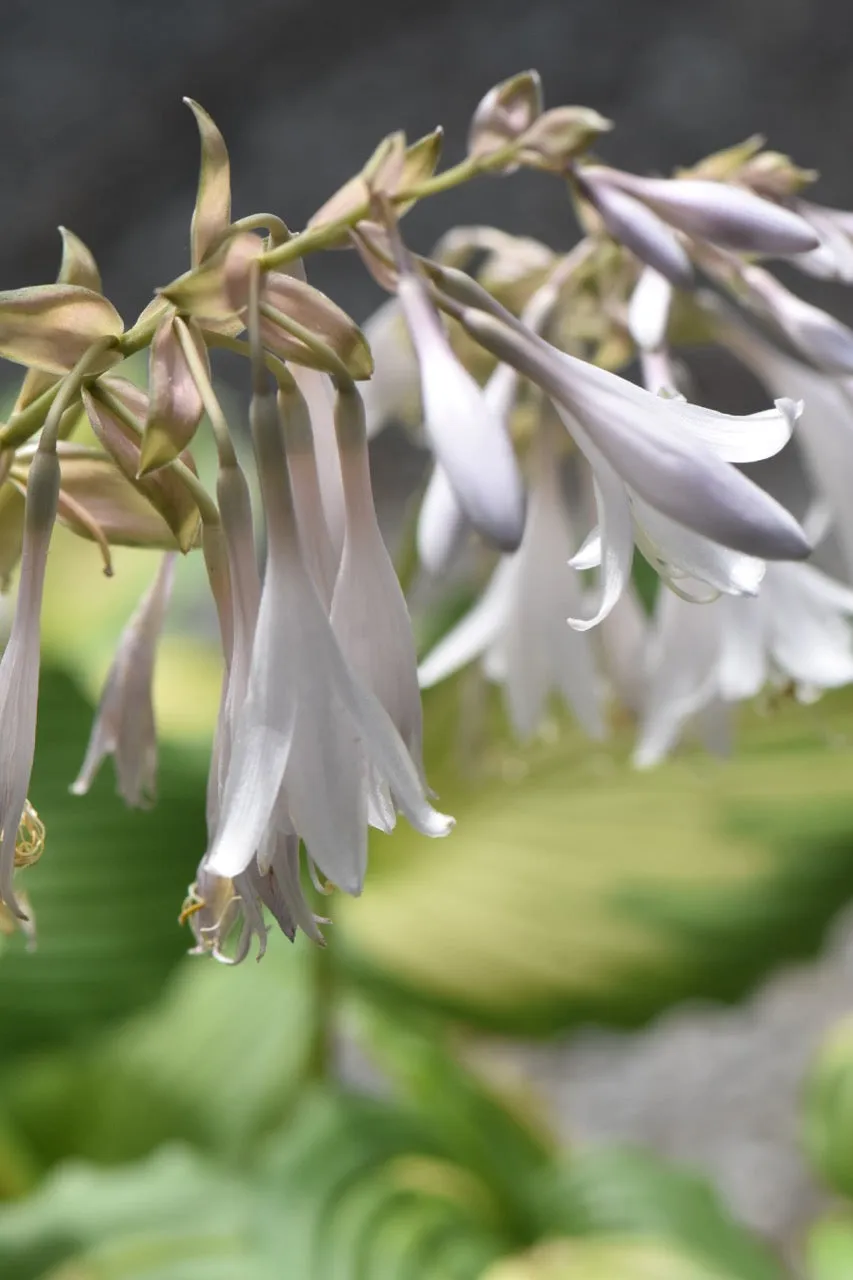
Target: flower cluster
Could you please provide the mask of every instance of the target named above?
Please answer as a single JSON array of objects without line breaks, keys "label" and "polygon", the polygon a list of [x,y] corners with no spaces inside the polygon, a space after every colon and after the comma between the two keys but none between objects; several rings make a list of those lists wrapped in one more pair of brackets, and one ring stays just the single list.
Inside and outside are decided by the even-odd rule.
[{"label": "flower cluster", "polygon": [[[445,836],[453,822],[433,807],[423,766],[421,691],[476,659],[505,688],[510,721],[522,738],[536,732],[553,692],[559,692],[592,738],[607,734],[610,700],[620,701],[638,720],[637,764],[658,761],[693,720],[719,731],[725,709],[780,678],[805,695],[853,679],[853,525],[844,497],[853,466],[853,332],[785,289],[763,262],[783,258],[816,275],[853,279],[853,218],[807,202],[800,193],[812,176],[752,139],[670,179],[646,179],[592,161],[588,149],[611,125],[586,107],[544,109],[538,77],[526,72],[492,89],[475,110],[465,159],[439,173],[440,130],[412,144],[393,133],[297,235],[272,213],[232,218],[228,150],[213,121],[190,101],[202,142],[189,271],[163,289],[128,330],[104,294],[93,255],[67,231],[58,282],[0,295],[0,354],[28,369],[10,418],[0,428],[0,582],[18,574],[17,608],[0,669],[0,903],[30,931],[32,914],[14,875],[40,852],[45,838],[28,798],[36,732],[41,601],[52,530],[57,520],[99,546],[109,573],[113,544],[161,548],[163,564],[121,637],[74,792],[86,792],[104,756],[114,756],[119,791],[129,805],[150,804],[156,790],[156,744],[151,682],[177,556],[201,549],[218,617],[224,677],[207,790],[207,844],[183,911],[200,949],[232,962],[264,949],[270,916],[291,939],[298,928],[322,941],[302,869],[320,890],[362,891],[370,826],[390,832],[400,812],[424,836]],[[407,603],[376,521],[367,440],[393,418],[417,428],[434,461],[418,516],[416,544],[424,572],[442,581],[473,542],[491,567],[480,598],[418,664]],[[413,203],[483,174],[508,175],[526,166],[566,180],[585,234],[568,255],[485,227],[452,230],[427,258],[406,247],[399,222]],[[773,406],[743,418],[688,403],[674,349],[694,334],[727,347],[764,382]],[[304,258],[325,247],[353,249],[391,297],[364,329],[305,279]],[[222,347],[245,356],[251,384],[251,430],[260,514],[212,382],[211,353]],[[802,522],[741,467],[780,453],[806,475]],[[651,619],[631,586],[635,545],[664,581]],[[214,494],[200,481],[191,451],[198,430],[212,430],[219,462]],[[124,377],[122,360],[149,350],[147,391]],[[834,576],[805,561],[816,542],[835,551]],[[643,385],[615,372],[637,358]],[[72,439],[86,419],[99,446]],[[259,569],[258,514],[266,553]]]}]

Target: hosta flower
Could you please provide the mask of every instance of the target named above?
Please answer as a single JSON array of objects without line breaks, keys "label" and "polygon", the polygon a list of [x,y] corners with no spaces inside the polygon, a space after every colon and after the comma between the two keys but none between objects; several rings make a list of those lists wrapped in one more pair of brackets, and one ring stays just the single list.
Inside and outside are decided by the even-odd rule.
[{"label": "hosta flower", "polygon": [[731,705],[755,697],[767,684],[792,685],[800,699],[810,700],[824,690],[853,682],[853,591],[808,564],[769,564],[759,595],[754,599],[721,598],[708,606],[691,606],[665,590],[659,595],[654,634],[648,657],[646,694],[634,762],[645,768],[662,760],[694,718],[713,711],[717,716]]},{"label": "hosta flower", "polygon": [[748,287],[750,295],[766,312],[801,356],[818,367],[830,373],[853,374],[853,330],[819,308],[803,300],[786,288],[768,272],[762,268],[751,266],[743,269],[740,277]]},{"label": "hosta flower", "polygon": [[58,503],[60,476],[59,463],[55,453],[39,450],[31,463],[28,478],[23,546],[18,597],[12,628],[0,665],[0,900],[19,917],[27,916],[14,895],[13,884],[18,833],[27,804],[27,796],[34,757],[40,661],[40,615],[48,550]]},{"label": "hosta flower", "polygon": [[794,255],[816,249],[819,237],[805,220],[794,213],[741,187],[721,182],[693,178],[673,180],[637,176],[601,166],[591,166],[581,171],[583,180],[594,183],[598,190],[615,190],[641,202],[671,226],[691,236],[734,250],[773,255]]},{"label": "hosta flower", "polygon": [[302,558],[275,395],[267,390],[253,401],[253,430],[267,526],[268,556],[254,641],[247,696],[237,722],[219,824],[207,864],[209,871],[232,880],[247,868],[263,842],[281,797],[294,830],[303,838],[308,854],[327,878],[350,893],[361,890],[366,861],[366,831],[372,779],[380,783],[393,803],[424,834],[445,835],[452,823],[427,803],[415,764],[381,702],[351,673]]},{"label": "hosta flower", "polygon": [[513,551],[520,543],[524,528],[525,506],[524,487],[511,440],[504,424],[491,408],[481,388],[456,357],[422,280],[412,270],[403,270],[398,283],[398,298],[419,361],[425,434],[437,460],[444,470],[462,509],[471,524],[498,547]]},{"label": "hosta flower", "polygon": [[755,592],[762,573],[761,558],[788,559],[805,557],[810,549],[805,535],[789,512],[730,464],[772,456],[787,442],[800,409],[792,403],[781,399],[774,409],[745,417],[726,415],[672,398],[657,396],[609,372],[565,354],[516,324],[515,328],[471,308],[464,309],[464,323],[483,344],[541,386],[552,399],[564,423],[593,469],[600,529],[575,558],[576,567],[601,566],[600,583],[593,609],[572,623],[580,628],[595,625],[612,609],[629,579],[635,539],[656,568],[690,594]]},{"label": "hosta flower", "polygon": [[419,670],[422,688],[435,684],[476,658],[482,658],[488,676],[503,683],[510,720],[518,736],[528,738],[539,726],[552,690],[560,693],[590,737],[602,738],[601,688],[590,638],[568,627],[566,619],[581,612],[583,592],[581,577],[568,563],[577,543],[561,490],[557,456],[544,430],[537,439],[525,534],[519,552],[500,561],[480,600],[425,658]]},{"label": "hosta flower", "polygon": [[727,317],[718,326],[718,336],[739,360],[751,369],[772,395],[802,399],[804,407],[796,438],[807,471],[820,499],[825,506],[843,559],[847,580],[853,583],[853,507],[850,500],[850,477],[853,473],[853,398],[850,380],[836,379],[819,372],[784,354],[753,331]]},{"label": "hosta flower", "polygon": [[820,239],[818,247],[793,259],[793,264],[806,273],[819,278],[837,279],[845,283],[853,283],[853,213],[823,206],[798,197],[791,204],[795,211],[809,223]]},{"label": "hosta flower", "polygon": [[80,774],[70,789],[80,796],[88,791],[104,758],[110,754],[114,756],[118,792],[129,806],[144,807],[152,803],[156,792],[157,749],[152,687],[156,649],[172,590],[175,558],[174,553],[166,553],[155,578],[123,632],[102,693]]}]

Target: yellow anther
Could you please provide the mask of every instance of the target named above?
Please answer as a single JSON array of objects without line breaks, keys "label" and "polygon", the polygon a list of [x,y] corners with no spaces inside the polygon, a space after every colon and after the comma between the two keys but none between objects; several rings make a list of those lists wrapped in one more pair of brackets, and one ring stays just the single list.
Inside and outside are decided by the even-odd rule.
[{"label": "yellow anther", "polygon": [[17,834],[15,847],[14,864],[16,868],[24,868],[35,864],[40,858],[44,850],[46,835],[45,827],[31,803],[27,799]]}]

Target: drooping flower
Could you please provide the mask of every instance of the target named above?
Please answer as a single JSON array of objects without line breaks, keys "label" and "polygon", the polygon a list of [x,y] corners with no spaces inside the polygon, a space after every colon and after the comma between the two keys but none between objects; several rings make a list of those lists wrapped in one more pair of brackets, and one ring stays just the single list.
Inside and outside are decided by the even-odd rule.
[{"label": "drooping flower", "polygon": [[655,630],[646,665],[646,692],[634,760],[638,767],[649,767],[661,761],[695,719],[712,714],[717,724],[734,704],[753,698],[768,684],[793,685],[798,698],[809,701],[827,689],[853,683],[853,591],[808,564],[782,563],[769,565],[759,595],[754,600],[723,597],[706,606],[692,606],[668,591],[661,591],[656,609]]},{"label": "drooping flower", "polygon": [[452,489],[471,524],[498,547],[507,550],[517,549],[523,533],[525,513],[524,487],[511,440],[505,426],[493,412],[484,393],[453,352],[437,312],[420,277],[412,269],[402,269],[398,285],[398,298],[419,361],[425,434],[437,460],[445,470]]},{"label": "drooping flower", "polygon": [[754,331],[737,322],[728,313],[718,321],[717,336],[734,355],[754,373],[772,395],[801,399],[804,406],[796,437],[803,461],[819,498],[825,506],[842,556],[847,580],[853,584],[853,506],[850,501],[850,477],[853,473],[853,398],[849,381],[830,377],[784,354]]},{"label": "drooping flower", "polygon": [[268,532],[268,556],[255,635],[247,697],[238,717],[218,827],[206,866],[212,873],[234,879],[248,867],[268,832],[277,804],[283,803],[293,828],[304,841],[309,857],[331,881],[348,892],[359,892],[365,871],[368,786],[363,767],[367,760],[394,803],[423,834],[444,835],[450,828],[450,820],[435,812],[426,800],[417,768],[379,699],[354,676],[344,658],[302,558],[276,398],[269,390],[255,394],[252,413],[254,438]]},{"label": "drooping flower", "polygon": [[130,807],[146,807],[153,803],[156,791],[157,749],[152,686],[157,645],[170,599],[174,576],[175,553],[167,553],[162,560],[157,575],[122,633],[99,703],[81,771],[71,788],[73,794],[82,795],[87,793],[104,758],[110,754],[114,757],[118,792]]},{"label": "drooping flower", "polygon": [[817,248],[819,238],[806,221],[795,213],[744,188],[729,183],[693,178],[671,180],[638,176],[602,166],[591,166],[582,170],[583,181],[595,183],[597,190],[615,190],[641,202],[671,226],[691,236],[732,250],[782,256],[801,254]]},{"label": "drooping flower", "polygon": [[23,545],[17,605],[10,635],[0,665],[0,899],[18,918],[27,918],[16,898],[13,887],[18,833],[27,804],[27,796],[34,757],[40,661],[40,614],[49,545],[57,510],[61,467],[54,451],[39,450],[32,461],[28,477]]},{"label": "drooping flower", "polygon": [[580,574],[568,564],[577,544],[561,490],[558,457],[547,430],[542,429],[535,444],[527,524],[521,546],[515,554],[500,561],[479,601],[442,639],[420,665],[420,682],[425,688],[438,683],[477,657],[483,660],[487,675],[503,684],[510,721],[520,738],[529,738],[540,724],[551,692],[558,690],[590,737],[600,738],[605,734],[601,708],[601,687],[590,637],[568,627],[566,619],[582,611],[583,586]]},{"label": "drooping flower", "polygon": [[750,593],[756,590],[762,571],[761,558],[785,559],[802,558],[811,550],[805,535],[789,512],[730,464],[772,456],[788,441],[800,408],[782,399],[774,409],[745,417],[726,415],[673,398],[657,396],[613,374],[560,351],[514,322],[510,325],[469,306],[462,311],[462,319],[475,339],[544,388],[593,470],[599,519],[599,535],[582,549],[578,568],[601,564],[601,580],[593,610],[572,622],[580,628],[596,625],[611,609],[628,581],[635,539],[656,568],[690,594],[714,592]]}]

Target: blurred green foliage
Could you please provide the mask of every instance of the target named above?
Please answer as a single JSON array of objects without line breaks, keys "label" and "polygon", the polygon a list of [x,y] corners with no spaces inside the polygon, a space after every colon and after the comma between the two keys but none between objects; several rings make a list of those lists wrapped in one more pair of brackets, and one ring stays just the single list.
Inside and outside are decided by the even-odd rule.
[{"label": "blurred green foliage", "polygon": [[[479,1027],[522,1034],[566,1031],[586,1020],[636,1026],[678,1000],[700,995],[734,1000],[781,961],[813,952],[830,918],[853,893],[850,705],[842,695],[808,709],[786,704],[746,717],[736,759],[722,763],[687,753],[648,776],[629,772],[624,741],[591,750],[559,716],[525,749],[508,742],[494,694],[471,672],[426,697],[429,778],[459,825],[449,841],[429,844],[406,829],[377,839],[364,899],[335,901],[328,951],[274,937],[265,960],[230,969],[185,954],[190,940],[176,916],[204,845],[205,727],[215,710],[215,663],[184,680],[180,645],[167,646],[158,682],[163,726],[159,804],[149,812],[128,813],[116,797],[109,762],[88,799],[68,795],[90,730],[92,678],[103,661],[62,638],[61,612],[49,618],[33,798],[49,830],[45,857],[21,878],[38,914],[39,946],[27,955],[20,937],[5,942],[0,968],[0,1225],[1,1280],[562,1280],[781,1280],[787,1272],[768,1250],[734,1222],[702,1179],[634,1149],[560,1151],[532,1101],[482,1078],[467,1050]],[[851,1194],[847,1034],[819,1065],[807,1099],[807,1144],[823,1176],[843,1195]],[[851,1220],[841,1214],[816,1224],[807,1244],[809,1280],[843,1280],[851,1266]],[[107,653],[146,574],[137,567],[122,585],[122,609],[101,584],[69,617],[88,607],[99,653]],[[356,1041],[378,1072],[380,1096],[365,1096],[336,1084],[336,1036]]]}]

